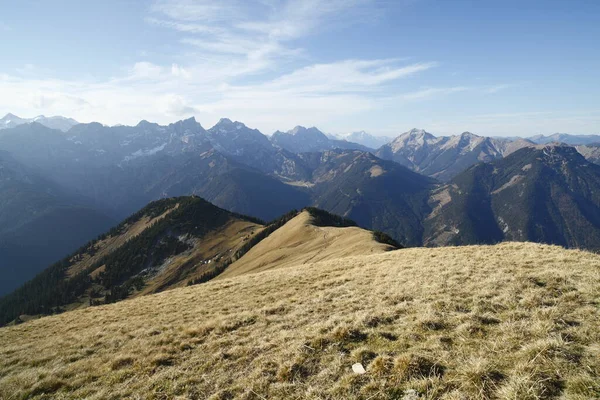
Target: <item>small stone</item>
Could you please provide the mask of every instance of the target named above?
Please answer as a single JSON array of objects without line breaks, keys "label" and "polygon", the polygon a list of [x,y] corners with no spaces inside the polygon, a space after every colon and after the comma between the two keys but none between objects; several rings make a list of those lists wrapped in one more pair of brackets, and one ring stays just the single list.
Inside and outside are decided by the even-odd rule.
[{"label": "small stone", "polygon": [[361,363],[356,363],[352,365],[352,369],[354,373],[359,374],[365,374],[366,372],[366,371]]}]

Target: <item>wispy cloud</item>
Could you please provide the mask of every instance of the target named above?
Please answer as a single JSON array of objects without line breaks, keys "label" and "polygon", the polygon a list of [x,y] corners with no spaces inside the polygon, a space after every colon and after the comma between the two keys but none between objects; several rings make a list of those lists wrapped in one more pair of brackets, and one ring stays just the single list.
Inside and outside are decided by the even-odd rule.
[{"label": "wispy cloud", "polygon": [[[334,29],[379,18],[386,3],[378,0],[223,0],[219,2],[203,0],[157,0],[146,13],[146,23],[158,29],[165,29],[175,33],[180,45],[171,62],[158,65],[147,52],[144,58],[123,68],[121,74],[110,79],[98,80],[89,78],[66,80],[43,78],[52,74],[36,74],[36,68],[14,76],[0,75],[0,108],[25,115],[43,113],[68,115],[82,121],[100,120],[100,122],[134,124],[143,118],[165,123],[177,118],[194,115],[207,126],[224,116],[242,120],[266,133],[295,124],[320,125],[335,120],[387,107],[398,102],[417,102],[470,90],[502,90],[502,88],[475,88],[466,86],[426,87],[417,90],[402,92],[402,86],[411,87],[410,80],[425,77],[428,72],[442,66],[436,61],[399,58],[371,59],[358,58],[316,62],[302,45],[303,40],[329,29]],[[391,87],[400,94],[392,94]]]},{"label": "wispy cloud", "polygon": [[6,31],[4,32],[11,31],[12,29],[12,28],[4,22],[0,21],[0,31]]},{"label": "wispy cloud", "polygon": [[304,50],[295,44],[296,40],[319,33],[324,29],[332,29],[355,22],[360,18],[364,20],[377,14],[378,9],[374,0],[264,0],[256,2],[232,0],[224,0],[217,2],[210,0],[159,0],[151,8],[151,15],[146,19],[151,24],[180,32],[185,36],[180,39],[182,43],[194,46],[212,60],[241,63],[246,62],[248,66],[240,69],[240,75],[273,69],[280,61],[304,55]]},{"label": "wispy cloud", "polygon": [[449,94],[467,91],[473,88],[462,86],[457,86],[455,87],[450,87],[428,88],[421,89],[417,91],[410,92],[398,95],[393,98],[396,100],[403,100],[407,101],[418,100],[422,100],[434,97],[444,96]]}]

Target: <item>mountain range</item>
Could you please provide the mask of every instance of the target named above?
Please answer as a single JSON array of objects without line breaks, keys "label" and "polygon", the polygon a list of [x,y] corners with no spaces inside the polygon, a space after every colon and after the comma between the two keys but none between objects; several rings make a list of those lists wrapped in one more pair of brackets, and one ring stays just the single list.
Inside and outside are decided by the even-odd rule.
[{"label": "mountain range", "polygon": [[68,130],[79,123],[75,119],[58,116],[47,117],[42,115],[32,118],[21,118],[13,114],[9,113],[0,119],[0,130],[5,129],[13,128],[20,125],[29,124],[35,122],[43,125],[49,128],[60,130],[64,132],[68,131]]},{"label": "mountain range", "polygon": [[546,136],[542,135],[538,135],[530,137],[529,140],[537,144],[546,144],[554,142],[563,143],[571,145],[583,145],[596,144],[600,143],[600,135],[575,135],[563,133],[556,133],[551,135]]},{"label": "mountain range", "polygon": [[481,162],[487,162],[504,157],[521,148],[533,145],[533,142],[524,139],[508,140],[497,139],[475,135],[469,132],[465,132],[460,135],[447,137],[437,137],[421,129],[414,129],[401,135],[388,144],[383,146],[376,152],[376,156],[394,161],[415,171],[442,181],[447,181],[472,165]]},{"label": "mountain range", "polygon": [[[3,270],[12,271],[3,292],[13,289],[47,265],[87,242],[109,226],[159,199],[196,195],[225,210],[270,221],[292,210],[312,206],[352,219],[364,228],[382,231],[404,246],[493,243],[504,240],[529,240],[595,249],[600,247],[595,228],[598,205],[595,195],[597,163],[600,159],[600,148],[592,143],[573,146],[539,145],[532,140],[487,138],[467,132],[455,136],[437,137],[423,130],[412,129],[376,150],[350,141],[331,138],[316,128],[297,127],[288,132],[277,132],[270,137],[239,122],[224,118],[208,130],[192,118],[164,126],[144,121],[135,126],[106,126],[98,123],[76,124],[66,131],[49,128],[37,120],[0,131],[2,172],[0,184],[7,188],[0,193],[0,215],[4,223],[1,233]],[[562,136],[575,143],[584,139]],[[577,230],[591,233],[582,237]],[[77,226],[77,221],[88,221]]]}]

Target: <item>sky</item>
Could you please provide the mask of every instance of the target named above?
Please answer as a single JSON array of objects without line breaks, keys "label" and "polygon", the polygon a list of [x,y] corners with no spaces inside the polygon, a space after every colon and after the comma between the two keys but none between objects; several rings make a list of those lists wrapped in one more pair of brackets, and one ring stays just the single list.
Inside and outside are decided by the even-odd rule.
[{"label": "sky", "polygon": [[279,0],[110,0],[96,1],[64,0],[0,0],[0,114],[11,112],[22,117],[64,115],[85,122],[136,125],[141,119],[165,124],[193,116],[206,128],[224,117],[240,121],[267,134],[299,125],[316,126],[324,132],[337,134],[363,130],[376,135],[394,136],[416,127],[442,136],[466,131],[489,136],[525,136],[557,133],[600,134],[600,0]]}]

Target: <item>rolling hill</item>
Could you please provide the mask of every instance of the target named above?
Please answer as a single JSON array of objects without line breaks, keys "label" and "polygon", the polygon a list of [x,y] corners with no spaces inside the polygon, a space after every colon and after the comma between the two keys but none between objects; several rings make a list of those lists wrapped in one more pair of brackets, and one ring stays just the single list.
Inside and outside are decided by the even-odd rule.
[{"label": "rolling hill", "polygon": [[[287,258],[285,263],[336,258],[344,254],[348,255],[388,251],[398,246],[391,238],[358,228],[354,222],[314,208],[307,208],[304,212],[291,211],[268,225],[256,219],[224,210],[196,196],[165,199],[151,203],[112,229],[48,268],[14,292],[0,299],[0,325],[22,320],[35,316],[115,302],[125,299],[208,281],[226,272],[228,276],[235,276],[256,269],[262,270],[280,267],[279,262]],[[291,255],[301,249],[303,255]]]},{"label": "rolling hill", "polygon": [[[591,253],[531,243],[508,243],[492,246],[406,249],[378,254],[348,257],[249,274],[44,318],[0,330],[0,398],[91,398],[327,399],[463,399],[588,399],[600,397],[600,325],[597,313],[600,256]],[[366,373],[353,373],[353,364],[360,363]]]},{"label": "rolling hill", "polygon": [[359,228],[351,221],[345,221],[335,226],[318,226],[325,224],[318,222],[313,214],[314,210],[305,210],[292,219],[271,235],[260,242],[239,259],[233,262],[217,279],[227,278],[245,274],[292,266],[298,266],[319,261],[331,260],[347,256],[386,252],[397,248],[391,245],[377,242],[373,238],[372,232]]}]

